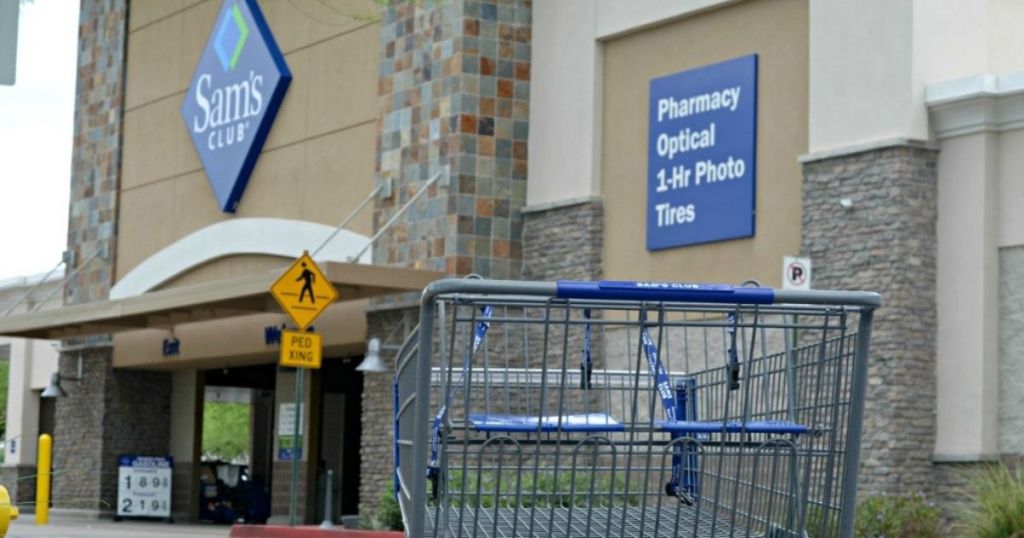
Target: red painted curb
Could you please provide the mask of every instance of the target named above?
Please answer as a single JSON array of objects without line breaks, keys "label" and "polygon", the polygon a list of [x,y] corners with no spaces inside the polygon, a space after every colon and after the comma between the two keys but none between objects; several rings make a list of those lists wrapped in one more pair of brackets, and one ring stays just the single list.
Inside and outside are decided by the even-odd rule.
[{"label": "red painted curb", "polygon": [[295,527],[279,526],[233,525],[229,534],[230,538],[404,538],[404,533],[393,531],[378,531],[356,530],[337,528],[328,530],[313,526],[299,526]]}]

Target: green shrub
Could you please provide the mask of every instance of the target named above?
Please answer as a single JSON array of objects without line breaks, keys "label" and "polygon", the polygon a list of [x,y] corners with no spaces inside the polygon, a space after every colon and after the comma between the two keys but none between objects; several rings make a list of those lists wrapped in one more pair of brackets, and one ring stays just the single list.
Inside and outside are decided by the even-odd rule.
[{"label": "green shrub", "polygon": [[399,504],[395,497],[394,492],[389,489],[381,496],[376,519],[379,527],[389,530],[395,530],[400,531],[404,530],[404,525]]},{"label": "green shrub", "polygon": [[962,519],[969,535],[984,538],[1024,537],[1024,478],[1019,466],[1014,472],[1002,464],[989,466],[982,471],[972,476],[970,480],[971,490],[969,498],[973,500]]},{"label": "green shrub", "polygon": [[807,508],[805,518],[805,528],[808,537],[817,538],[837,538],[839,535],[839,529],[840,523],[838,515],[833,509],[826,509],[818,504],[810,504]]},{"label": "green shrub", "polygon": [[941,514],[937,508],[927,503],[922,495],[911,495],[909,496],[872,496],[864,500],[857,509],[855,516],[855,535],[859,538],[903,537],[910,538],[931,538],[941,536]]}]

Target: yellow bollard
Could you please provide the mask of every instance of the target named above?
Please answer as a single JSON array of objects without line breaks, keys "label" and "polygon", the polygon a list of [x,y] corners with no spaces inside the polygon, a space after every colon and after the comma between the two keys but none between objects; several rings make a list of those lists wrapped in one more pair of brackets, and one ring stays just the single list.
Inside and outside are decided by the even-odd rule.
[{"label": "yellow bollard", "polygon": [[38,448],[37,469],[36,503],[35,518],[37,525],[44,525],[48,524],[49,507],[51,479],[52,455],[52,437],[48,434],[42,434],[39,438]]},{"label": "yellow bollard", "polygon": [[12,521],[18,518],[19,513],[18,508],[12,505],[9,494],[6,488],[0,485],[0,538],[6,536],[11,521]]}]

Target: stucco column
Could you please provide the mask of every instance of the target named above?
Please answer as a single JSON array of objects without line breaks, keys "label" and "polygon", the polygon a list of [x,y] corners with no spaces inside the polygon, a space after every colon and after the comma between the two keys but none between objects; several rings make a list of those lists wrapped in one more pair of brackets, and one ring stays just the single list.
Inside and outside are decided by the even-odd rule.
[{"label": "stucco column", "polygon": [[996,226],[996,190],[995,149],[997,134],[980,133],[944,141],[939,157],[938,224],[938,323],[937,342],[938,364],[937,434],[935,456],[938,461],[982,461],[996,457],[999,452],[999,265]]},{"label": "stucco column", "polygon": [[26,503],[34,500],[35,480],[30,478],[36,474],[36,453],[39,419],[39,397],[31,388],[31,378],[34,341],[17,339],[10,342],[10,360],[7,405],[6,443],[4,461],[0,475],[11,496],[13,502]]}]

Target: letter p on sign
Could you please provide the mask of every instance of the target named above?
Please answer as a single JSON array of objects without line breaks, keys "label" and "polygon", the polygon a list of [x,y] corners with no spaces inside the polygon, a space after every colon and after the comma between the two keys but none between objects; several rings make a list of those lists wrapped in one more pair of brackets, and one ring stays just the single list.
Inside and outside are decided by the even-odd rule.
[{"label": "letter p on sign", "polygon": [[283,331],[282,335],[279,365],[287,367],[320,369],[322,361],[322,344],[321,335],[312,332],[290,331]]},{"label": "letter p on sign", "polygon": [[807,257],[794,257],[788,256],[784,257],[783,270],[783,289],[798,290],[811,290],[811,259]]}]

